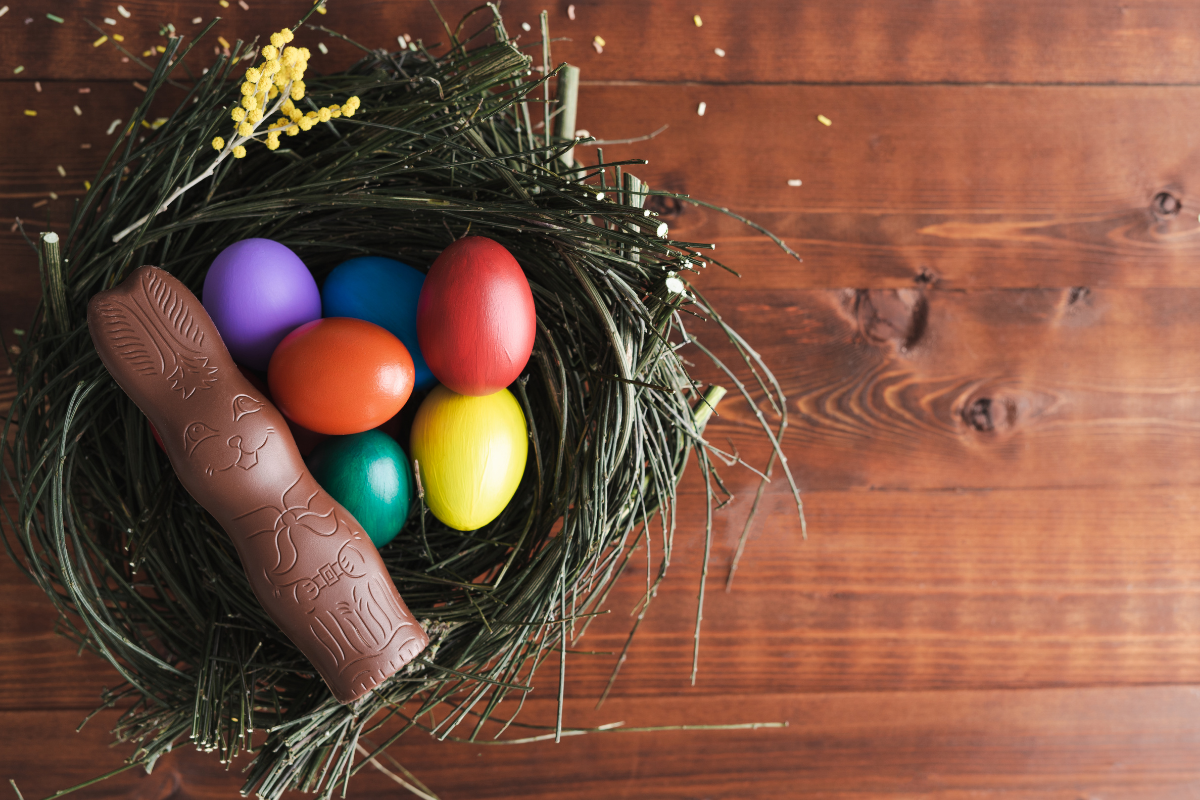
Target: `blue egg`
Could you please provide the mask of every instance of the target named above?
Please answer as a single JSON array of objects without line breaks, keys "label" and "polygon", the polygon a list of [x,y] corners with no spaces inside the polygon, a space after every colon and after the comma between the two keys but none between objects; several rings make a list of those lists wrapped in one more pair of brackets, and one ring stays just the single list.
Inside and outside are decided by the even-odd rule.
[{"label": "blue egg", "polygon": [[355,517],[378,549],[392,541],[403,526],[409,512],[413,495],[413,481],[410,463],[402,448],[389,436],[377,430],[370,430],[356,434],[330,437],[318,444],[307,460],[309,468],[320,485]]},{"label": "blue egg", "polygon": [[416,325],[417,304],[425,278],[424,273],[399,261],[383,257],[365,256],[349,260],[336,267],[327,277],[321,290],[323,317],[350,317],[369,321],[384,328],[400,339],[412,356],[415,374],[414,389],[421,390],[431,388],[437,382],[420,351]]}]

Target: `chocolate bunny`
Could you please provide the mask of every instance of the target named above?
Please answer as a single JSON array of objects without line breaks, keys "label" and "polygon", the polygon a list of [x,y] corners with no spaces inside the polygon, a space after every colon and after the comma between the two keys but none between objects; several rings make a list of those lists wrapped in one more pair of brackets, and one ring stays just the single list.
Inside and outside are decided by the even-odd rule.
[{"label": "chocolate bunny", "polygon": [[201,303],[182,283],[158,268],[148,266],[137,269],[120,286],[93,296],[88,307],[88,325],[98,353],[109,372],[156,427],[178,477],[191,495],[215,517],[234,542],[256,596],[285,634],[309,658],[341,703],[352,702],[377,686],[419,654],[429,641],[399,596],[378,553],[354,517],[322,490],[305,466],[283,417],[239,372]]}]

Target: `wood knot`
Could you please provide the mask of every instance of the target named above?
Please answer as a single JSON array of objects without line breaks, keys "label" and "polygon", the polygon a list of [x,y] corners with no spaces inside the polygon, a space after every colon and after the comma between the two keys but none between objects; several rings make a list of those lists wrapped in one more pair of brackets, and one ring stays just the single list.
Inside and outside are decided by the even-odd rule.
[{"label": "wood knot", "polygon": [[983,385],[977,383],[963,395],[957,406],[959,415],[966,428],[981,434],[998,437],[1015,432],[1020,427],[1026,427],[1032,422],[1052,410],[1060,400],[1054,393],[1025,386],[1015,385],[1007,381],[989,382]]},{"label": "wood knot", "polygon": [[864,337],[874,342],[890,342],[896,344],[902,352],[908,351],[918,343],[925,333],[928,324],[929,304],[922,289],[895,289],[891,290],[859,290],[855,293],[854,308],[859,330]]},{"label": "wood knot", "polygon": [[659,218],[668,221],[679,217],[683,212],[683,202],[677,198],[658,195],[652,195],[647,197],[643,207],[657,213]]},{"label": "wood knot", "polygon": [[1156,194],[1152,201],[1151,209],[1155,216],[1161,219],[1168,219],[1178,215],[1182,208],[1182,204],[1180,200],[1172,194],[1164,191]]},{"label": "wood knot", "polygon": [[992,417],[992,399],[985,397],[977,399],[964,410],[964,418],[971,427],[980,432],[992,432],[995,426]]}]

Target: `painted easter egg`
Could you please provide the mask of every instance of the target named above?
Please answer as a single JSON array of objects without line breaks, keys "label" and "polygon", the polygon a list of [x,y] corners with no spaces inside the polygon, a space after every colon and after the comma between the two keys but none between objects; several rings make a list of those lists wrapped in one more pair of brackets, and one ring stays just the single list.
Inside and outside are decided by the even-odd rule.
[{"label": "painted easter egg", "polygon": [[349,260],[337,266],[326,279],[321,288],[323,315],[327,317],[349,317],[366,320],[384,328],[400,339],[409,352],[414,364],[414,385],[417,390],[430,388],[436,381],[419,349],[416,321],[417,306],[425,276],[422,272],[402,262],[383,257],[365,256]]},{"label": "painted easter egg", "polygon": [[411,466],[405,453],[391,437],[377,430],[370,430],[352,435],[332,437],[321,442],[307,459],[307,463],[317,482],[359,522],[377,548],[384,546],[396,536],[407,518],[413,497]]},{"label": "painted easter egg", "polygon": [[528,446],[526,423],[521,407],[510,391],[503,389],[486,396],[469,396],[456,393],[444,386],[436,386],[417,410],[411,434],[412,453],[418,463],[426,503],[437,518],[451,527],[463,531],[476,530],[496,518],[510,501],[519,484],[525,468]]},{"label": "painted easter egg", "polygon": [[420,349],[434,376],[456,393],[478,396],[496,392],[512,383],[525,367],[532,350],[536,327],[535,309],[529,284],[516,260],[503,246],[487,238],[472,236],[460,239],[445,249],[429,269],[418,303],[417,327]]},{"label": "painted easter egg", "polygon": [[299,326],[321,316],[320,294],[313,276],[301,260],[287,247],[270,239],[250,238],[230,244],[214,260],[205,278],[202,295],[202,303],[235,361],[256,370],[266,370],[274,349],[285,336]]},{"label": "painted easter egg", "polygon": [[381,327],[363,320],[338,317],[315,320],[297,328],[279,343],[270,361],[267,381],[277,408],[289,418],[305,428],[318,433],[346,435],[374,428],[392,418],[406,402],[413,388],[413,361],[401,341]]}]

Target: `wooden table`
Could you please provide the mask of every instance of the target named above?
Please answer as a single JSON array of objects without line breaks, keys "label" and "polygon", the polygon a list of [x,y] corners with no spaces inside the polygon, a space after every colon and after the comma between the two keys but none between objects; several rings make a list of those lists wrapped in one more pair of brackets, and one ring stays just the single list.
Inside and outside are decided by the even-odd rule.
[{"label": "wooden table", "polygon": [[[737,498],[718,518],[697,685],[688,684],[703,530],[697,482],[684,486],[684,530],[669,576],[608,702],[594,709],[615,657],[569,661],[566,724],[643,726],[787,721],[786,729],[610,733],[514,747],[448,745],[410,735],[393,753],[443,798],[506,797],[1194,797],[1200,786],[1200,224],[1200,28],[1200,6],[1189,0],[822,0],[759,2],[608,0],[557,1],[549,11],[554,55],[583,68],[579,126],[604,139],[634,138],[670,125],[653,140],[606,148],[606,157],[648,157],[640,178],[737,209],[779,233],[805,258],[799,265],[752,231],[716,214],[687,207],[668,216],[679,239],[718,242],[718,255],[744,275],[706,274],[699,284],[774,367],[792,403],[786,449],[805,497],[811,536],[803,542],[787,492],[777,483],[769,490],[730,593],[722,585],[757,482],[749,471],[725,470]],[[160,25],[191,36],[194,17],[225,16],[214,32],[233,42],[294,23],[308,0],[166,2],[91,0],[8,0],[0,32],[0,316],[6,343],[30,321],[39,292],[34,255],[8,227],[20,216],[30,232],[62,227],[111,139],[112,120],[128,118],[144,74],[84,22],[121,34],[135,55],[161,42]],[[0,558],[0,780],[12,778],[30,800],[120,765],[125,751],[107,749],[110,712],[73,731],[116,673],[55,636],[49,602]],[[209,756],[185,750],[163,759],[151,775],[127,773],[81,796],[230,797],[241,782]],[[324,22],[373,47],[394,45],[398,34],[445,42],[428,4],[417,0],[334,0]],[[620,650],[642,582],[628,575],[585,641],[595,651]],[[745,405],[729,399],[711,430],[761,466],[766,455]],[[317,33],[304,33],[318,70],[349,64],[351,48]],[[539,3],[505,2],[508,29],[535,40]],[[364,770],[349,796],[394,796],[400,790],[383,772]],[[557,686],[548,676],[529,701],[529,720],[549,719]],[[444,0],[445,17],[457,19],[475,0]]]}]

